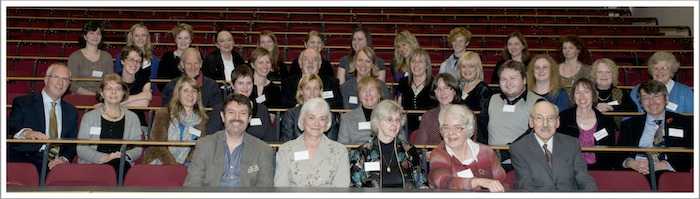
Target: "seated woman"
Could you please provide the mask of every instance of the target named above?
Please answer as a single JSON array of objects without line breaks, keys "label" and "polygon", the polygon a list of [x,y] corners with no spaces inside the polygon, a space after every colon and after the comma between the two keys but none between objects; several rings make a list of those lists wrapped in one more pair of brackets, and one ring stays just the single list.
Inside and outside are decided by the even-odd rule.
[{"label": "seated woman", "polygon": [[350,174],[348,150],[344,145],[334,141],[325,136],[323,133],[331,128],[331,121],[333,120],[328,103],[320,97],[316,97],[306,101],[302,107],[297,121],[299,128],[304,132],[300,136],[281,145],[276,155],[276,165],[274,177],[274,187],[347,187],[350,183]]},{"label": "seated woman", "polygon": [[[140,50],[144,53],[141,70],[148,74],[150,79],[156,79],[158,76],[158,69],[160,60],[157,56],[153,54],[154,48],[150,41],[151,37],[149,32],[146,26],[141,23],[137,23],[131,27],[126,39],[126,46],[132,46],[142,49]],[[122,70],[122,63],[118,60],[121,60],[121,54],[117,54],[115,64],[115,72],[119,74]],[[152,85],[151,90],[155,89],[155,86]]]},{"label": "seated woman", "polygon": [[489,146],[472,141],[470,138],[476,130],[476,123],[474,115],[470,109],[463,105],[450,105],[440,112],[438,120],[443,138],[443,142],[433,149],[429,159],[430,164],[429,183],[431,188],[448,189],[480,190],[487,189],[491,192],[503,192],[506,187],[504,189],[506,174],[496,153]]},{"label": "seated woman", "polygon": [[[649,59],[648,64],[648,71],[653,79],[660,82],[665,85],[668,91],[668,103],[666,106],[666,110],[676,113],[694,113],[694,98],[693,91],[690,87],[672,79],[675,75],[679,68],[680,64],[672,53],[664,51],[655,52]],[[637,107],[638,112],[644,112],[641,106],[637,95],[640,84],[639,84],[634,87],[630,93],[632,99]]]},{"label": "seated woman", "polygon": [[269,30],[265,30],[260,33],[257,48],[261,48],[267,50],[270,55],[271,65],[271,72],[268,76],[268,79],[275,81],[280,81],[285,78],[292,76],[296,74],[301,74],[301,68],[292,68],[288,69],[284,61],[279,59],[280,55],[278,42],[273,32]]},{"label": "seated woman", "polygon": [[[403,30],[396,35],[394,42],[394,46],[395,50],[393,59],[390,63],[390,69],[392,73],[394,82],[399,81],[404,77],[409,76],[411,68],[409,56],[411,56],[414,51],[420,48],[420,46],[416,38],[412,33],[407,30]],[[432,67],[430,62],[428,62],[428,70]]]},{"label": "seated woman", "polygon": [[419,129],[420,133],[413,144],[428,144],[435,145],[441,142],[442,138],[440,134],[440,128],[438,124],[438,116],[441,110],[451,104],[459,104],[460,99],[456,93],[462,93],[461,89],[458,86],[457,80],[451,75],[447,73],[439,73],[433,80],[431,91],[431,97],[433,101],[437,103],[435,107],[425,112],[421,117]]},{"label": "seated woman", "polygon": [[[599,112],[617,111],[625,111],[634,112],[638,110],[631,98],[629,92],[617,88],[619,71],[615,62],[607,58],[602,58],[595,61],[592,65],[591,73],[589,78],[595,81],[596,85],[598,103],[594,106]],[[620,127],[622,116],[614,116],[613,118],[617,126]]]},{"label": "seated woman", "polygon": [[[104,50],[100,50],[101,46],[103,43],[102,35],[104,32],[104,26],[98,22],[93,21],[86,23],[81,32],[79,43],[80,49],[70,54],[67,65],[71,72],[73,78],[101,78],[105,75],[114,72],[114,63],[110,54]],[[96,93],[99,89],[99,83],[90,81],[75,81],[70,84],[70,90],[73,94],[84,95],[96,95]]]},{"label": "seated woman", "polygon": [[[273,121],[270,117],[267,107],[263,104],[254,103],[251,99],[252,106],[252,110],[250,122],[246,130],[247,133],[254,136],[259,139],[269,143],[275,142],[279,142],[279,134],[276,133],[272,126]],[[237,93],[252,99],[251,95],[256,88],[252,79],[253,73],[247,64],[243,64],[233,70],[231,73],[232,82],[228,82],[233,89],[233,93]],[[224,102],[214,106],[211,113],[207,131],[207,134],[210,135],[225,129],[225,127],[220,114],[222,111]]]},{"label": "seated woman", "polygon": [[[323,52],[324,45],[322,36],[319,32],[315,30],[310,30],[306,35],[304,39],[304,44],[305,48],[311,48],[315,50],[320,53]],[[321,61],[321,67],[318,74],[326,75],[332,77],[334,76],[333,66],[330,61],[322,58]],[[299,63],[299,55],[291,62],[290,70],[294,74],[289,75],[292,76],[297,74],[301,74],[301,69]]]},{"label": "seated woman", "polygon": [[[129,97],[125,101],[121,102],[121,105],[129,107],[148,107],[152,98],[151,83],[147,73],[147,71],[140,70],[142,62],[143,54],[140,49],[132,46],[126,46],[122,49],[121,56],[121,62],[124,68],[120,74],[122,79],[128,86]],[[145,111],[134,111],[139,118],[141,126],[144,127],[148,126],[145,115]]]},{"label": "seated woman", "polygon": [[[429,55],[424,49],[417,49],[411,53],[411,55],[407,57],[408,62],[410,63],[407,77],[403,77],[399,82],[397,90],[398,99],[397,102],[402,105],[402,107],[408,110],[426,110],[431,108],[432,103],[432,99],[430,98],[430,94],[432,86],[432,80],[433,76],[431,70],[431,63]],[[408,115],[408,128],[409,138],[411,132],[419,128],[419,123],[420,121],[417,115]]]},{"label": "seated woman", "polygon": [[456,27],[450,31],[447,37],[448,44],[453,49],[453,54],[443,61],[439,69],[439,73],[446,73],[450,74],[455,77],[458,77],[459,73],[458,60],[466,51],[467,46],[470,44],[470,40],[472,36],[472,33],[464,27]]},{"label": "seated woman", "polygon": [[[94,109],[85,113],[81,120],[78,135],[78,139],[88,139],[92,140],[107,139],[142,140],[142,132],[138,118],[133,112],[120,105],[129,96],[126,83],[117,74],[113,73],[105,75],[100,84],[96,97],[101,103]],[[120,145],[77,145],[78,164],[108,164],[113,167],[118,174],[121,157]],[[134,161],[140,157],[142,152],[142,147],[138,146],[129,146],[125,152],[125,161],[129,164],[125,164],[124,173],[134,164]]]},{"label": "seated woman", "polygon": [[493,93],[490,87],[484,81],[483,67],[480,56],[476,53],[472,51],[469,51],[461,55],[457,62],[457,64],[459,75],[454,77],[459,80],[459,88],[461,88],[461,93],[456,93],[461,100],[463,104],[467,105],[472,110],[480,110],[488,101]]},{"label": "seated woman", "polygon": [[529,64],[527,74],[527,84],[528,90],[544,98],[548,101],[556,105],[561,112],[569,108],[569,96],[566,91],[561,82],[556,63],[550,55],[546,54],[541,54],[535,56]]},{"label": "seated woman", "polygon": [[[298,125],[298,121],[300,117],[300,111],[305,102],[313,98],[317,98],[321,97],[321,92],[324,90],[321,78],[317,75],[313,74],[308,74],[303,76],[302,77],[297,86],[296,98],[297,104],[296,106],[288,109],[283,115],[280,124],[281,124],[280,131],[282,142],[294,140],[302,134]],[[338,139],[338,124],[335,118],[339,116],[335,114],[331,114],[331,124],[324,131],[329,139],[336,140]]]},{"label": "seated woman", "polygon": [[530,54],[528,44],[525,37],[522,33],[518,31],[511,32],[505,39],[504,47],[502,51],[503,59],[496,63],[496,64],[491,77],[490,84],[499,84],[499,76],[498,72],[501,67],[506,61],[511,60],[517,61],[522,63],[526,66],[528,66],[530,61]]},{"label": "seated woman", "polygon": [[[350,68],[350,63],[354,58],[356,53],[364,47],[369,47],[374,50],[371,34],[367,28],[360,26],[353,31],[350,45],[351,49],[351,53],[340,58],[338,67],[336,73],[335,77],[339,79],[339,84],[343,85],[345,81],[351,79]],[[386,77],[385,62],[381,57],[375,56],[374,59],[378,70],[377,75],[379,79],[386,82]]]},{"label": "seated woman", "polygon": [[[364,77],[370,76],[378,78],[378,69],[376,68],[375,59],[376,55],[373,49],[369,47],[363,47],[358,51],[350,64],[350,71],[351,76],[345,82],[341,87],[341,95],[343,99],[343,107],[346,109],[354,109],[358,106],[357,93],[358,89],[357,88],[359,80]],[[388,99],[391,94],[388,87],[384,81],[380,81],[379,84],[381,88],[378,92],[382,92]]]},{"label": "seated woman", "polygon": [[268,79],[268,75],[270,74],[271,70],[271,60],[269,52],[266,50],[261,48],[257,48],[251,53],[248,64],[252,67],[254,73],[253,78],[254,87],[253,91],[249,97],[256,103],[265,105],[269,107],[277,107],[281,106],[281,89],[280,85],[274,83]]},{"label": "seated woman", "polygon": [[352,151],[351,162],[351,186],[356,187],[395,188],[428,188],[428,184],[422,164],[421,156],[417,149],[403,139],[399,138],[402,127],[405,123],[406,119],[401,106],[392,100],[382,100],[372,112],[371,121],[372,133],[377,136]]},{"label": "seated woman", "polygon": [[[619,130],[612,117],[606,116],[592,106],[597,103],[597,92],[594,82],[586,78],[581,78],[575,82],[572,88],[573,99],[576,103],[575,106],[564,111],[560,112],[560,125],[556,132],[578,138],[582,147],[597,146],[615,146],[615,132]],[[605,153],[582,152],[583,159],[588,165],[589,170],[593,169],[606,170],[611,170],[616,157],[613,153]]]},{"label": "seated woman", "polygon": [[[181,72],[178,68],[179,63],[180,65],[180,60],[185,49],[189,48],[193,41],[194,31],[192,26],[188,24],[184,23],[179,23],[171,29],[171,34],[176,45],[176,49],[172,51],[165,52],[161,57],[158,70],[158,79],[173,79],[177,77],[181,76]],[[162,92],[166,84],[162,83],[157,84],[158,89]]]},{"label": "seated woman", "polygon": [[[387,96],[384,92],[380,92],[382,81],[373,76],[366,76],[359,80],[357,84],[357,91],[355,94],[360,105],[350,112],[342,114],[340,121],[341,121],[340,128],[338,135],[338,142],[345,144],[361,144],[370,140],[374,137],[371,130],[370,120],[370,116],[377,104]],[[399,136],[402,140],[406,140],[404,133],[399,134]]]},{"label": "seated woman", "polygon": [[[205,76],[215,80],[224,80],[229,81],[230,79],[229,75],[232,70],[245,62],[239,53],[234,50],[235,41],[229,29],[222,29],[218,30],[214,42],[217,49],[206,55],[201,66],[201,73]],[[218,102],[224,101],[222,100]]]},{"label": "seated woman", "polygon": [[[588,78],[591,68],[588,64],[589,62],[583,60],[588,60],[590,53],[586,47],[582,39],[576,35],[571,34],[567,35],[562,35],[558,41],[557,50],[560,54],[560,60],[562,60],[558,67],[562,83],[562,84],[566,89],[569,95],[571,95],[571,87],[575,81],[581,78]],[[570,106],[574,104],[574,102],[570,102]]]}]

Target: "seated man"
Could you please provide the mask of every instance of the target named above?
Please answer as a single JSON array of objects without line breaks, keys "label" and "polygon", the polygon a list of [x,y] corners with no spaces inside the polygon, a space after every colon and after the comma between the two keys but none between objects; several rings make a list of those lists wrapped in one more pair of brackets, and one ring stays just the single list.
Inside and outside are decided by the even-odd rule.
[{"label": "seated man", "polygon": [[[201,74],[202,60],[201,55],[197,49],[193,48],[188,48],[183,53],[179,68],[184,73],[182,74],[194,78],[199,83],[201,88],[202,102],[203,106],[207,108],[211,108],[215,105],[223,101],[222,93],[217,83],[212,79]],[[177,77],[167,84],[162,94],[162,106],[167,106],[172,97],[173,90],[180,77]]]},{"label": "seated man", "polygon": [[308,48],[301,52],[299,61],[301,66],[302,74],[295,75],[284,79],[282,82],[282,105],[286,107],[292,107],[296,105],[295,96],[297,92],[297,85],[304,74],[316,74],[321,78],[323,85],[322,97],[328,102],[331,108],[342,108],[342,98],[340,90],[339,81],[337,78],[323,74],[318,74],[321,66],[321,58],[320,53],[310,48]]},{"label": "seated man", "polygon": [[565,134],[555,133],[560,124],[558,115],[559,111],[556,105],[546,101],[540,101],[533,106],[529,120],[529,126],[533,129],[534,133],[529,133],[524,135],[519,138],[510,146],[509,151],[511,155],[513,167],[516,174],[514,185],[515,190],[545,190],[572,191],[579,190],[594,191],[598,189],[594,179],[588,172],[587,165],[581,154],[581,147],[579,141],[575,138]]},{"label": "seated man", "polygon": [[[649,148],[654,147],[685,147],[692,148],[694,139],[693,130],[693,122],[691,118],[672,112],[666,110],[665,108],[668,103],[668,93],[665,85],[655,80],[650,80],[640,84],[637,94],[640,103],[646,114],[641,117],[634,117],[621,123],[621,131],[618,141],[618,146],[641,147]],[[652,153],[653,163],[657,181],[662,173],[669,171],[689,171],[692,167],[693,158],[693,153]],[[620,159],[621,167],[635,170],[650,179],[650,163],[646,156],[642,154],[631,154]]]},{"label": "seated man", "polygon": [[[70,84],[71,72],[64,63],[54,63],[48,67],[44,81],[45,86],[39,94],[32,94],[15,98],[12,103],[13,107],[7,121],[7,139],[47,139],[70,138],[77,138],[78,130],[78,113],[76,107],[60,99],[68,88]],[[48,170],[59,164],[69,163],[76,155],[76,145],[52,145],[50,149],[46,148],[46,145],[32,144],[23,144],[21,145],[10,145],[7,151],[8,155],[8,162],[29,162],[36,166],[38,171],[41,171],[44,150],[50,150]]]}]

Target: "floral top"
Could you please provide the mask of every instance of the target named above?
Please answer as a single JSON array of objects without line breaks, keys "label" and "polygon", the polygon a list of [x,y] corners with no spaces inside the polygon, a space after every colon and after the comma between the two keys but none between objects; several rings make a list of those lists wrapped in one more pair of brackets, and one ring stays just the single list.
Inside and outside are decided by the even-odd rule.
[{"label": "floral top", "polygon": [[314,157],[310,160],[308,155],[308,151],[305,146],[304,133],[295,139],[287,142],[280,146],[276,156],[276,166],[274,178],[274,187],[348,187],[350,182],[349,177],[349,171],[348,150],[344,145],[330,139],[324,135],[317,147]]},{"label": "floral top", "polygon": [[[365,171],[365,162],[381,162],[380,152],[379,150],[380,146],[378,138],[376,136],[375,138],[357,148],[352,150],[350,159],[351,181],[353,187],[372,187],[379,188],[381,187],[382,169],[379,171]],[[423,168],[421,156],[418,150],[410,144],[402,140],[396,139],[399,147],[396,148],[399,162],[401,167],[400,172],[402,173],[404,182],[404,188],[428,188],[428,182]]]}]

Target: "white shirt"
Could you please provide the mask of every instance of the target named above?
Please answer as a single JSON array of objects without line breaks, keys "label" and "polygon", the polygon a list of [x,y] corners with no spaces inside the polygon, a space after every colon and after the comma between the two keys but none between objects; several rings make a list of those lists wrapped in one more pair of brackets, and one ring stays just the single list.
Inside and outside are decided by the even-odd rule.
[{"label": "white shirt", "polygon": [[223,57],[223,55],[222,54],[222,58],[224,66],[224,72],[225,80],[228,82],[232,81],[231,80],[231,73],[234,69],[235,67],[232,58],[230,61],[226,61]]},{"label": "white shirt", "polygon": [[[42,102],[44,110],[45,129],[37,130],[34,131],[43,131],[47,137],[52,138],[49,133],[50,117],[51,110],[52,106],[51,102],[52,102],[51,98],[48,95],[44,90],[41,91],[42,97]],[[60,98],[56,101],[55,113],[56,113],[58,136],[60,139],[62,131],[62,117],[61,100]],[[19,136],[26,130],[34,130],[30,128],[24,128],[17,132],[14,136],[15,139],[23,139],[27,137]],[[46,145],[42,145],[40,151],[44,150],[45,146]]]},{"label": "white shirt", "polygon": [[[471,150],[472,156],[473,157],[465,160],[460,160],[463,165],[468,165],[472,163],[473,162],[478,162],[478,160],[477,156],[479,152],[479,145],[471,140],[472,139],[467,139],[466,142],[467,148],[468,146]],[[455,153],[454,152],[450,147],[446,145],[446,151],[450,156],[455,157],[456,157]],[[458,160],[460,159],[458,158],[457,158]]]},{"label": "white shirt", "polygon": [[[546,142],[547,146],[547,148],[553,155],[553,139],[554,135]],[[542,146],[546,143],[542,140],[535,134],[536,135],[534,135],[539,145],[539,148],[542,150],[543,154],[546,154]],[[533,134],[535,133],[533,130]]]}]

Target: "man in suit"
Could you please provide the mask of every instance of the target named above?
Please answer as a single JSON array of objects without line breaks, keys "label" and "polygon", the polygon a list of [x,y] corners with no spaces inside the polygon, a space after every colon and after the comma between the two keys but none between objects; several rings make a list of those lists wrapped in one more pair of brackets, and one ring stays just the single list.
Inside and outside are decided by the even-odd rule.
[{"label": "man in suit", "polygon": [[[665,111],[668,104],[668,94],[666,85],[654,80],[650,80],[640,84],[637,94],[640,103],[646,114],[641,117],[634,117],[621,123],[621,131],[618,141],[618,146],[641,147],[685,147],[692,148],[694,136],[693,133],[693,123],[691,118],[673,112]],[[652,153],[653,163],[657,181],[662,173],[669,171],[689,171],[692,167],[693,158],[692,153]],[[630,155],[622,157],[617,166],[623,168],[632,169],[650,178],[649,173],[650,173],[649,160],[642,154],[631,153]]]},{"label": "man in suit", "polygon": [[[42,90],[40,94],[31,94],[13,99],[13,107],[11,112],[7,121],[7,139],[47,139],[70,138],[77,138],[78,126],[78,113],[76,107],[60,99],[69,87],[71,75],[70,71],[64,63],[54,63],[48,67],[44,81],[45,86]],[[43,155],[44,150],[50,150],[50,155],[48,169],[51,169],[59,164],[69,163],[76,155],[76,145],[54,145],[49,149],[46,145],[32,144],[23,144],[21,145],[10,145],[8,151],[8,162],[29,162],[35,165],[39,171],[41,171]]]},{"label": "man in suit", "polygon": [[323,74],[318,74],[321,66],[321,54],[312,48],[308,48],[300,53],[299,65],[301,66],[302,74],[295,75],[284,79],[282,82],[282,105],[286,107],[291,107],[296,105],[296,101],[295,98],[297,90],[297,86],[301,78],[305,74],[317,74],[321,78],[324,90],[322,96],[329,104],[331,108],[342,108],[342,98],[340,90],[339,81],[337,78]]},{"label": "man in suit", "polygon": [[252,116],[252,107],[250,99],[242,94],[234,93],[229,95],[223,105],[224,109],[220,113],[222,120],[225,124],[225,129],[197,140],[195,151],[185,181],[184,186],[198,187],[202,186],[221,187],[273,187],[273,160],[274,152],[268,144],[252,135],[245,133]]},{"label": "man in suit", "polygon": [[[197,49],[193,48],[189,48],[184,51],[178,68],[183,72],[182,76],[186,75],[195,79],[201,88],[202,102],[203,106],[207,108],[211,108],[215,105],[221,103],[223,100],[222,93],[216,81],[201,74],[202,62],[201,55]],[[161,95],[162,102],[162,106],[166,107],[172,98],[173,90],[176,84],[181,77],[177,77],[167,84]]]},{"label": "man in suit", "polygon": [[514,186],[516,190],[572,191],[577,190],[595,191],[597,188],[595,181],[589,174],[587,169],[587,165],[581,154],[581,147],[579,141],[575,138],[567,135],[556,133],[556,129],[560,126],[557,106],[547,101],[540,101],[533,106],[529,120],[529,126],[533,129],[534,133],[525,134],[518,139],[510,146],[509,151],[511,155],[513,167],[516,174]]}]

